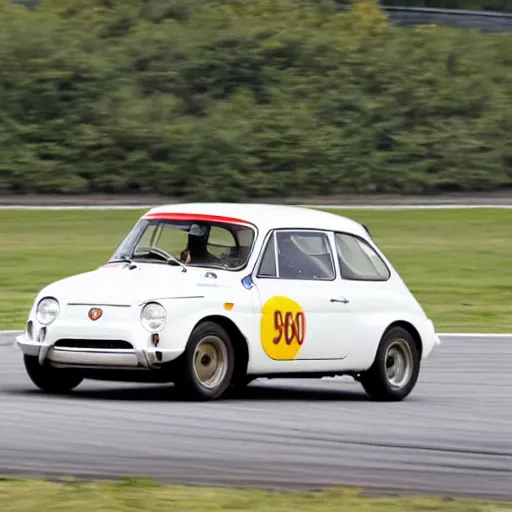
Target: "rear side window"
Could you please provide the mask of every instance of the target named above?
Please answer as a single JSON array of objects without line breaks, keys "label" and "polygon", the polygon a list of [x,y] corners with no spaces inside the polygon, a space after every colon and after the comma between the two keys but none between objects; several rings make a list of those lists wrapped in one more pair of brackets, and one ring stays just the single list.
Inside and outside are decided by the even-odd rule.
[{"label": "rear side window", "polygon": [[237,248],[235,239],[232,233],[227,229],[221,227],[211,226],[207,247],[209,252],[218,258],[223,259],[231,257],[236,253]]},{"label": "rear side window", "polygon": [[389,279],[390,275],[390,271],[382,259],[366,241],[355,236],[347,234],[335,233],[335,240],[342,278],[348,280],[375,281],[385,281]]}]

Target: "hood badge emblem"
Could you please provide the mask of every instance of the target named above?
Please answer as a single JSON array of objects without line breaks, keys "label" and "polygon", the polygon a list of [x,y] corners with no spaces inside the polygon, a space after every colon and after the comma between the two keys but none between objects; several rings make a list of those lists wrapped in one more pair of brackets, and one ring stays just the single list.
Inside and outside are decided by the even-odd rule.
[{"label": "hood badge emblem", "polygon": [[103,313],[102,309],[98,308],[91,308],[89,311],[88,315],[91,320],[94,321],[98,320],[102,315]]}]

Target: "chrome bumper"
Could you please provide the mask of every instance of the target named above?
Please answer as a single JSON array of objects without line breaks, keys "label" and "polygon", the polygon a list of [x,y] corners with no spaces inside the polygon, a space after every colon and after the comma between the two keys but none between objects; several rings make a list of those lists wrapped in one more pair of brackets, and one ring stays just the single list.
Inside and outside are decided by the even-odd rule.
[{"label": "chrome bumper", "polygon": [[51,365],[63,367],[106,368],[120,369],[124,368],[131,369],[159,369],[163,363],[173,360],[181,354],[181,350],[152,348],[136,349],[95,349],[63,347],[55,347],[51,344],[44,344],[27,338],[24,334],[16,338],[16,346],[26,355],[37,357],[41,365],[48,361]]}]

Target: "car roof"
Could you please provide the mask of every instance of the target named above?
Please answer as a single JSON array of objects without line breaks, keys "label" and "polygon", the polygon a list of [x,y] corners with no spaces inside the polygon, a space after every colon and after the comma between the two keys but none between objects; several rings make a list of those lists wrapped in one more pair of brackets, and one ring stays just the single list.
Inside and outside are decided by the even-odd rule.
[{"label": "car roof", "polygon": [[368,234],[363,225],[347,217],[310,208],[288,205],[282,205],[251,203],[208,203],[187,203],[167,204],[152,208],[142,218],[172,218],[174,214],[178,214],[175,218],[190,218],[189,216],[211,217],[212,221],[218,216],[221,220],[254,224],[261,232],[266,232],[271,229],[298,228],[330,230],[348,232],[367,238]]}]

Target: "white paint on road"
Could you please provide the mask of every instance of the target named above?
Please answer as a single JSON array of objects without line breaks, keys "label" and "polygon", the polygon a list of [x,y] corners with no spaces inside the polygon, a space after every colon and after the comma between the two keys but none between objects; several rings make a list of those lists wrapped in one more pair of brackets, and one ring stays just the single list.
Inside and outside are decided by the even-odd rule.
[{"label": "white paint on road", "polygon": [[53,210],[57,211],[72,210],[129,210],[148,209],[157,205],[80,205],[73,206],[63,205],[57,205],[53,206],[45,205],[0,205],[0,210],[24,210],[28,211],[33,210]]},{"label": "white paint on road", "polygon": [[[373,204],[355,204],[337,205],[325,204],[321,205],[305,204],[299,204],[295,206],[336,210],[424,210],[443,210],[466,209],[512,209],[512,204]],[[120,205],[116,204],[112,205],[27,205],[0,205],[0,210],[20,210],[24,211],[39,210],[57,211],[76,210],[95,210],[99,211],[114,210],[146,210],[162,204],[167,204],[165,202],[146,205]]]}]

